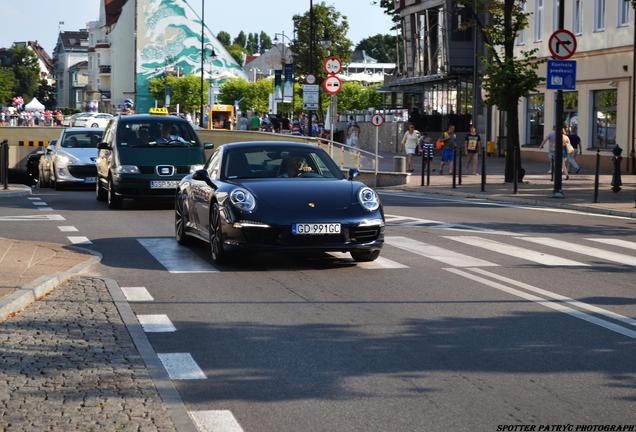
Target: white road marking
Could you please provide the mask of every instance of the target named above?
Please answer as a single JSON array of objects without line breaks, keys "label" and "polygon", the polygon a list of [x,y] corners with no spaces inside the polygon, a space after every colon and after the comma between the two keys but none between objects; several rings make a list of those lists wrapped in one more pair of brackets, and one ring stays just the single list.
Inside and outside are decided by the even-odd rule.
[{"label": "white road marking", "polygon": [[497,264],[477,258],[455,252],[439,247],[404,237],[386,237],[384,242],[390,245],[416,254],[422,256],[442,262],[455,267],[487,267],[499,266]]},{"label": "white road marking", "polygon": [[26,199],[33,201],[37,201],[42,199],[39,197],[29,197]]},{"label": "white road marking", "polygon": [[586,255],[605,260],[612,261],[631,266],[636,266],[636,257],[603,250],[578,244],[550,238],[546,237],[520,237],[519,239],[551,247],[565,250],[582,255]]},{"label": "white road marking", "polygon": [[32,201],[32,204],[36,206],[48,206],[48,204],[46,202],[42,201]]},{"label": "white road marking", "polygon": [[143,328],[145,332],[150,333],[156,333],[175,332],[176,328],[175,327],[167,315],[163,314],[157,314],[155,315],[138,315],[137,317],[139,322]]},{"label": "white road marking", "polygon": [[67,237],[70,242],[74,244],[84,245],[88,245],[93,244],[87,237],[83,236],[69,236]]},{"label": "white road marking", "polygon": [[157,353],[159,358],[171,379],[176,380],[189,380],[206,379],[206,376],[192,357],[190,353]]},{"label": "white road marking", "polygon": [[146,302],[155,301],[151,294],[147,291],[145,287],[121,287],[121,291],[122,290],[126,298],[130,302]]},{"label": "white road marking", "polygon": [[72,226],[58,226],[58,229],[62,232],[77,232],[78,230],[76,227]]},{"label": "white road marking", "polygon": [[586,264],[556,256],[520,247],[499,242],[485,238],[469,236],[445,236],[445,238],[469,245],[474,246],[499,253],[538,263],[547,266],[589,266]]},{"label": "white road marking", "polygon": [[15,222],[20,221],[18,222],[41,221],[62,221],[67,220],[63,216],[55,214],[50,214],[48,215],[36,215],[14,216],[0,216],[0,222]]},{"label": "white road marking", "polygon": [[601,243],[620,247],[629,249],[636,250],[636,242],[633,242],[619,239],[609,238],[587,238],[586,240],[597,242]]},{"label": "white road marking", "polygon": [[507,283],[527,290],[577,307],[606,317],[620,321],[631,326],[636,326],[636,320],[619,314],[596,306],[581,302],[565,296],[555,293],[512,279],[478,268],[467,269],[469,270],[490,278],[499,280]]},{"label": "white road marking", "polygon": [[37,207],[38,210],[43,211],[53,211],[53,208],[49,207]]},{"label": "white road marking", "polygon": [[[457,224],[419,218],[393,215],[385,215],[385,220],[388,226],[409,227],[424,227],[434,229],[454,231],[467,232],[478,234],[502,235],[507,236],[517,236],[521,234],[508,231],[488,229],[464,224]],[[387,219],[388,217],[392,219]]]},{"label": "white road marking", "polygon": [[560,303],[551,301],[510,287],[481,277],[456,268],[445,268],[444,270],[491,287],[515,296],[537,303],[546,307],[569,315],[602,327],[633,339],[636,339],[636,331],[629,329],[605,320],[571,308]]},{"label": "white road marking", "polygon": [[211,263],[203,259],[187,247],[180,246],[173,238],[140,238],[136,240],[167,270],[171,273],[210,273],[219,271]]},{"label": "white road marking", "polygon": [[[365,269],[373,270],[374,269],[400,269],[409,268],[408,266],[404,265],[392,260],[382,257],[378,257],[375,261],[369,262],[365,262],[357,263],[356,266]],[[355,262],[348,253],[338,252],[330,252],[328,254],[336,258],[350,262]]]},{"label": "white road marking", "polygon": [[231,411],[227,410],[210,410],[208,411],[189,411],[188,413],[192,419],[195,425],[200,432],[243,432],[243,429],[233,415]]}]

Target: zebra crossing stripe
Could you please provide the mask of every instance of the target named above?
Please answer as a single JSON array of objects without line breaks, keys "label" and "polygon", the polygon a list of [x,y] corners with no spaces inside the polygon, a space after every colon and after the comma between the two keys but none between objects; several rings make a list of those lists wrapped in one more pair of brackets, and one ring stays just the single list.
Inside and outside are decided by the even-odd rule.
[{"label": "zebra crossing stripe", "polygon": [[546,237],[516,237],[518,239],[555,248],[566,250],[569,252],[590,256],[609,261],[617,262],[621,264],[632,266],[636,266],[636,257],[613,252],[573,243]]},{"label": "zebra crossing stripe", "polygon": [[404,237],[397,236],[393,237],[385,237],[385,243],[397,248],[447,264],[456,267],[492,267],[499,265],[485,260],[484,260],[459,253],[436,246]]},{"label": "zebra crossing stripe", "polygon": [[586,264],[532,250],[491,240],[486,238],[467,236],[446,236],[445,238],[455,241],[503,254],[549,266],[589,266]]},{"label": "zebra crossing stripe", "polygon": [[616,246],[629,249],[636,250],[636,242],[633,242],[619,239],[609,238],[587,238],[586,240],[602,243],[604,244]]},{"label": "zebra crossing stripe", "polygon": [[200,432],[243,432],[242,428],[230,410],[208,410],[206,411],[189,411],[188,413]]},{"label": "zebra crossing stripe", "polygon": [[153,315],[138,315],[137,317],[139,322],[143,328],[146,333],[159,333],[176,332],[176,328],[171,321],[167,315],[163,314],[157,314]]},{"label": "zebra crossing stripe", "polygon": [[158,356],[169,376],[173,380],[187,380],[206,379],[206,376],[192,357],[190,353],[157,353]]},{"label": "zebra crossing stripe", "polygon": [[[382,257],[378,257],[375,261],[369,262],[364,262],[356,263],[357,267],[370,270],[379,269],[400,269],[409,268],[408,266],[404,265],[392,260]],[[330,252],[327,254],[349,263],[355,263],[348,253],[336,252]]]}]

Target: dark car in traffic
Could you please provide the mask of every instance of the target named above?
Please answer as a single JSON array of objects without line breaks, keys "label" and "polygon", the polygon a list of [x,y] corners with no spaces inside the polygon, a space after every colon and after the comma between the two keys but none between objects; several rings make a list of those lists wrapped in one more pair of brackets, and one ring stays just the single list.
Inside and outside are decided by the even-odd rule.
[{"label": "dark car in traffic", "polygon": [[102,143],[98,147],[96,196],[98,201],[107,201],[109,208],[121,208],[124,199],[128,198],[142,200],[173,200],[178,184],[183,177],[203,167],[205,160],[205,148],[211,148],[210,144],[203,145],[189,122],[181,118],[173,116],[139,115],[115,117],[107,126]]},{"label": "dark car in traffic", "polygon": [[378,195],[370,188],[354,179],[358,172],[351,169],[348,179],[344,177],[340,169],[325,151],[314,145],[289,142],[251,142],[227,144],[216,150],[203,168],[184,178],[177,189],[175,207],[175,228],[177,241],[184,245],[192,236],[208,242],[212,259],[217,262],[228,261],[236,251],[300,251],[349,252],[356,261],[373,261],[379,256],[384,240],[384,214]]}]

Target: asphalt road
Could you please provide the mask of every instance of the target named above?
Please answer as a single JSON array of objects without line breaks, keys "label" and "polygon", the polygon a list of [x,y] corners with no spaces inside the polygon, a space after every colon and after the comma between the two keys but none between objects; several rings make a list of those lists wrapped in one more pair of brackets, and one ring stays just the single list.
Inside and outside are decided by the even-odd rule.
[{"label": "asphalt road", "polygon": [[[104,257],[98,271],[129,290],[133,311],[146,326],[151,344],[174,376],[174,382],[188,410],[223,412],[223,431],[492,431],[502,424],[635,424],[636,411],[636,220],[424,195],[393,192],[382,195],[388,220],[387,241],[379,262],[357,266],[346,257],[267,255],[248,256],[235,266],[212,267],[202,242],[187,248],[177,247],[173,239],[173,211],[167,206],[135,206],[116,212],[95,201],[93,191],[42,191],[36,196],[48,205],[35,206],[35,200],[0,201],[0,237],[70,243],[69,237],[85,236]],[[12,216],[61,215],[65,220],[11,221]],[[134,293],[150,294],[152,301],[134,301]],[[76,228],[74,232],[62,232],[57,226]],[[186,370],[189,379],[177,379]]]}]

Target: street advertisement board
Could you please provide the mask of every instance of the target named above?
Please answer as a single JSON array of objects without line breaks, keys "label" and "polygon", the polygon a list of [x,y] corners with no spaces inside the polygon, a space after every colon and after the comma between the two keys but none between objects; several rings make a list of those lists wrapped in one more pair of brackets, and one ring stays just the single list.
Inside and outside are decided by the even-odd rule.
[{"label": "street advertisement board", "polygon": [[294,64],[285,64],[284,74],[283,91],[283,102],[288,103],[292,103],[293,99],[294,91]]},{"label": "street advertisement board", "polygon": [[553,60],[549,60],[547,66],[547,77],[546,88],[552,90],[576,90],[576,61],[566,60],[561,61]]},{"label": "street advertisement board", "polygon": [[282,77],[282,70],[279,69],[274,71],[274,98],[275,102],[283,102],[283,98]]},{"label": "street advertisement board", "polygon": [[305,84],[303,88],[303,104],[304,110],[312,110],[314,111],[318,109],[319,105],[319,84]]}]

